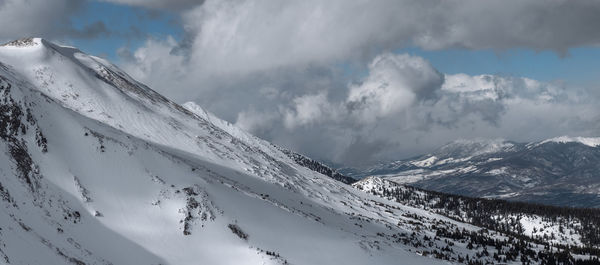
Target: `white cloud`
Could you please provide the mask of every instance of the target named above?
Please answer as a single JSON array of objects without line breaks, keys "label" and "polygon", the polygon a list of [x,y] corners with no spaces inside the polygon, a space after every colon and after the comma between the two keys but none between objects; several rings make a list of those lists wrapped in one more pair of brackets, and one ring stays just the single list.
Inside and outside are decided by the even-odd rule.
[{"label": "white cloud", "polygon": [[337,122],[341,119],[350,120],[355,123],[364,124],[375,122],[379,119],[400,113],[413,105],[422,101],[435,98],[437,90],[439,90],[443,82],[443,76],[423,58],[404,54],[397,55],[389,53],[378,55],[368,66],[369,75],[360,84],[349,84],[347,91],[347,98],[339,102],[330,102],[325,92],[304,95],[294,98],[291,103],[293,108],[284,111],[285,115],[284,123],[289,130],[298,126],[309,125],[318,122]]},{"label": "white cloud", "polygon": [[360,85],[352,85],[349,90],[349,95],[346,104],[351,112],[357,115],[362,121],[372,121],[378,118],[397,113],[403,110],[418,101],[434,97],[435,91],[439,89],[443,81],[443,76],[426,61],[422,58],[405,54],[395,55],[390,53],[386,53],[376,57],[368,67],[369,75]]},{"label": "white cloud", "polygon": [[293,110],[286,110],[284,116],[284,124],[287,129],[293,129],[299,126],[308,126],[316,122],[326,119],[335,119],[338,110],[329,102],[325,93],[318,93],[320,94],[309,95],[305,95],[295,98],[292,102],[293,106]]},{"label": "white cloud", "polygon": [[[593,136],[600,132],[600,126],[596,122],[600,117],[600,111],[597,107],[597,98],[580,89],[566,87],[559,83],[547,83],[525,78],[488,75],[472,76],[461,74],[442,76],[422,58],[406,55],[383,54],[376,57],[370,65],[368,74],[360,84],[351,84],[346,87],[347,97],[336,100],[328,98],[326,93],[300,95],[286,103],[280,101],[276,111],[255,112],[238,119],[237,124],[264,137],[318,157],[348,164],[368,163],[374,160],[404,157],[426,152],[447,142],[460,138],[505,138],[518,141],[532,141],[564,134]],[[267,113],[271,114],[269,121],[261,126],[245,127],[249,117],[260,117]],[[356,107],[356,102],[360,102],[360,107]],[[420,95],[423,90],[428,92]]]},{"label": "white cloud", "polygon": [[125,70],[131,75],[141,80],[144,80],[154,87],[161,89],[170,89],[174,88],[185,89],[196,89],[193,87],[187,87],[187,82],[195,76],[190,76],[193,72],[183,67],[186,59],[183,55],[174,54],[173,49],[178,45],[172,37],[168,37],[165,41],[159,41],[149,40],[141,47],[131,54],[126,49],[120,49],[119,54],[130,63],[124,66]]}]

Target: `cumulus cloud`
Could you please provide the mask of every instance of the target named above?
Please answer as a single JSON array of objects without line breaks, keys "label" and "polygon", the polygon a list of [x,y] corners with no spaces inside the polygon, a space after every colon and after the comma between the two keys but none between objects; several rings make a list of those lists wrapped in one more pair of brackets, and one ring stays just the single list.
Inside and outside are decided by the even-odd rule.
[{"label": "cumulus cloud", "polygon": [[[405,157],[426,152],[450,141],[460,138],[503,138],[519,141],[532,141],[564,134],[579,135],[593,135],[599,132],[600,127],[596,122],[600,116],[600,111],[597,107],[597,97],[592,97],[584,90],[566,87],[560,83],[547,83],[519,77],[487,75],[471,76],[463,74],[445,75],[438,72],[422,58],[403,54],[398,55],[386,53],[376,57],[370,65],[368,74],[360,84],[350,84],[346,87],[347,97],[340,100],[328,98],[326,93],[308,94],[299,96],[262,113],[238,114],[237,124],[264,137],[278,140],[291,147],[321,158],[344,164],[358,165],[378,160]],[[253,121],[260,122],[263,115],[270,115],[268,124],[256,125]],[[361,107],[348,107],[355,105],[358,100]],[[265,127],[270,129],[265,135]]]},{"label": "cumulus cloud", "polygon": [[284,124],[289,129],[322,121],[335,122],[342,119],[350,121],[356,124],[370,124],[391,115],[395,115],[420,102],[434,99],[443,82],[443,75],[436,70],[424,58],[402,54],[398,55],[386,53],[376,57],[368,66],[369,75],[359,83],[349,85],[346,92],[347,96],[343,101],[331,103],[326,92],[319,92],[315,94],[302,95],[291,100],[292,108],[285,110]]},{"label": "cumulus cloud", "polygon": [[415,103],[415,102],[434,98],[436,92],[440,87],[443,81],[443,76],[436,70],[423,58],[412,56],[405,54],[395,55],[387,53],[382,55],[377,56],[369,66],[369,76],[361,84],[351,86],[346,106],[348,111],[359,116],[361,120],[370,121],[382,117],[397,113]]},{"label": "cumulus cloud", "polygon": [[[544,83],[520,77],[451,75],[440,73],[424,59],[410,55],[389,53],[399,48],[415,46],[428,50],[456,48],[501,50],[515,48],[551,50],[563,55],[572,47],[600,44],[600,32],[594,28],[600,23],[600,2],[559,0],[545,1],[525,0],[481,1],[477,0],[419,1],[378,0],[282,1],[271,0],[221,1],[208,0],[203,2],[181,1],[181,22],[186,34],[182,41],[152,39],[134,51],[122,50],[122,66],[135,77],[179,102],[193,100],[212,112],[265,138],[313,156],[345,163],[357,163],[392,157],[403,157],[420,153],[457,138],[482,137],[531,140],[563,134],[593,134],[598,132],[598,109],[588,91],[569,88],[560,83]],[[153,8],[164,7],[166,1],[110,0],[116,2]]]},{"label": "cumulus cloud", "polygon": [[[289,129],[293,129],[298,126],[307,126],[324,118],[331,119],[335,117],[338,111],[331,104],[327,99],[327,95],[323,92],[318,94],[310,95],[306,95],[298,97],[293,100],[293,106],[294,110],[285,110],[284,123],[285,127]],[[244,124],[243,119],[240,123]]]}]

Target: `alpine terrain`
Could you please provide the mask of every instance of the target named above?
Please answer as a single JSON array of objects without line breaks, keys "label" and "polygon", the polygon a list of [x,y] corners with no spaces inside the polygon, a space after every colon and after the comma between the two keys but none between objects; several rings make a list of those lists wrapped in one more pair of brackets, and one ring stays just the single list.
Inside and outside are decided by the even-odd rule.
[{"label": "alpine terrain", "polygon": [[450,143],[429,154],[406,160],[402,160],[379,164],[365,169],[342,169],[346,174],[358,178],[369,176],[378,176],[397,183],[447,193],[477,197],[496,198],[561,206],[600,208],[600,138],[573,137],[563,136],[542,141],[529,143],[518,143],[502,140],[461,140]]},{"label": "alpine terrain", "polygon": [[[350,179],[311,159],[261,140],[212,115],[193,103],[178,105],[135,80],[106,60],[86,54],[73,47],[60,46],[39,38],[27,38],[0,46],[0,264],[445,264],[449,263],[488,264],[499,263],[598,264],[598,228],[588,220],[600,216],[597,212],[560,212],[550,218],[533,211],[523,213],[494,210],[495,226],[462,214],[462,208],[437,207],[451,199],[425,195],[424,191],[405,188],[375,177],[349,186]],[[515,165],[527,157],[516,155],[562,145],[558,143],[546,143],[536,146],[527,145],[502,148],[505,159],[513,159]],[[437,158],[410,169],[434,172]],[[576,160],[585,163],[594,159],[595,149],[588,149],[588,160]],[[540,172],[555,172],[542,166],[549,160],[539,160]],[[581,153],[579,144],[566,144],[563,148],[572,148]],[[530,175],[530,183],[545,180]],[[582,172],[594,172],[591,166],[581,168]],[[477,165],[472,165],[477,170],[488,173]],[[461,205],[462,199],[451,200]]]}]

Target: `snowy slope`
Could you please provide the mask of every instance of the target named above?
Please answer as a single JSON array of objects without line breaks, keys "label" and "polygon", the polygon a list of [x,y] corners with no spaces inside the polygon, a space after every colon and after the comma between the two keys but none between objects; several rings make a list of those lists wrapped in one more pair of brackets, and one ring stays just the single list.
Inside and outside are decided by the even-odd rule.
[{"label": "snowy slope", "polygon": [[357,180],[343,175],[326,165],[305,156],[284,148],[276,146],[257,137],[226,121],[220,119],[213,114],[205,110],[200,106],[193,102],[187,102],[182,105],[183,107],[202,118],[231,135],[246,142],[251,141],[249,142],[259,143],[263,145],[277,148],[299,165],[325,175],[329,177],[347,184],[353,183]]},{"label": "snowy slope", "polygon": [[[439,220],[429,220],[420,216],[410,216],[424,227],[435,232],[436,236],[423,241],[424,244],[439,246],[432,250],[443,256],[454,256],[459,260],[469,255],[481,263],[506,264],[522,263],[541,264],[553,264],[557,261],[561,264],[600,264],[598,259],[600,246],[600,225],[597,221],[600,217],[600,210],[546,206],[480,198],[472,198],[429,191],[402,185],[388,179],[372,176],[351,184],[358,189],[406,205],[437,213],[448,217],[456,223]],[[461,230],[471,224],[486,228],[473,233],[468,230]],[[590,259],[590,255],[581,255],[590,252],[592,257],[587,263],[577,263],[576,259]],[[444,243],[455,246],[451,251],[445,251]]]},{"label": "snowy slope", "polygon": [[[17,264],[334,264],[436,264],[439,260],[414,254],[415,248],[389,237],[380,237],[381,233],[391,234],[412,233],[412,226],[399,223],[403,215],[418,214],[434,219],[443,217],[372,196],[299,165],[275,146],[244,133],[211,116],[198,115],[172,102],[136,81],[103,59],[87,55],[74,48],[55,45],[42,39],[25,39],[0,47],[0,236],[0,263]],[[423,237],[427,230],[416,234]]]}]

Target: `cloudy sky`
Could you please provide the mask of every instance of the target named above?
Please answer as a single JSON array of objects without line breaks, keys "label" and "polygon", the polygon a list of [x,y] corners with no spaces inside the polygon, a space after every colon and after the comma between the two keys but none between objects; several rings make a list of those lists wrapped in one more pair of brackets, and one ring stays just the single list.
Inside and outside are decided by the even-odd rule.
[{"label": "cloudy sky", "polygon": [[27,36],[41,36],[56,42],[73,45],[88,53],[104,57],[114,62],[134,77],[179,103],[192,101],[221,117],[263,138],[316,158],[344,165],[364,165],[375,161],[404,158],[427,152],[449,141],[476,138],[501,138],[517,141],[530,141],[563,135],[600,137],[600,1],[536,0],[412,0],[310,0],[296,1],[262,0],[217,1],[180,0],[0,0],[0,42]]}]

